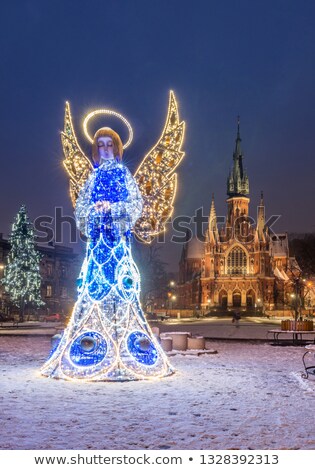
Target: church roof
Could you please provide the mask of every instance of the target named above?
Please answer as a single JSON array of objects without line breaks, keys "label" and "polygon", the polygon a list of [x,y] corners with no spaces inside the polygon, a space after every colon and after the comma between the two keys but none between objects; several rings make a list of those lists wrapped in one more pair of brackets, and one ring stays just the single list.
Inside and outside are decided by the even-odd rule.
[{"label": "church roof", "polygon": [[280,280],[284,281],[288,281],[289,279],[289,278],[286,273],[285,273],[283,269],[279,269],[277,266],[274,270],[274,275],[280,279]]},{"label": "church roof", "polygon": [[288,239],[287,234],[276,234],[271,236],[270,245],[270,254],[275,257],[287,257],[289,252],[289,250]]}]

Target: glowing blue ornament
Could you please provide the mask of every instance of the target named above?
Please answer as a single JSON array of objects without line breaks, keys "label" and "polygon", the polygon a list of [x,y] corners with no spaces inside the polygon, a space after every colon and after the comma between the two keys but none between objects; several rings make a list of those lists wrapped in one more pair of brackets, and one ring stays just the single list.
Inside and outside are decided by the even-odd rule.
[{"label": "glowing blue ornament", "polygon": [[147,335],[139,331],[130,334],[128,338],[128,346],[129,350],[136,360],[143,364],[148,365],[154,365],[158,358],[158,351],[153,343]]},{"label": "glowing blue ornament", "polygon": [[107,344],[105,340],[102,335],[96,332],[86,332],[81,335],[76,339],[73,342],[70,349],[70,358],[74,365],[79,366],[89,366],[97,364],[105,358],[107,350]]}]

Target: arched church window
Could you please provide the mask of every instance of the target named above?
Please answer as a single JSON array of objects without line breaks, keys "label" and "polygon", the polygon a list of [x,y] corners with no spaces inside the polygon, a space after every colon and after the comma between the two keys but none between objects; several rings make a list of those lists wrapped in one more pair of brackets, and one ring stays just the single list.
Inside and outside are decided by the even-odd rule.
[{"label": "arched church window", "polygon": [[240,247],[234,247],[230,252],[228,256],[227,263],[227,274],[232,276],[243,275],[247,273],[247,258],[246,254],[242,248]]}]

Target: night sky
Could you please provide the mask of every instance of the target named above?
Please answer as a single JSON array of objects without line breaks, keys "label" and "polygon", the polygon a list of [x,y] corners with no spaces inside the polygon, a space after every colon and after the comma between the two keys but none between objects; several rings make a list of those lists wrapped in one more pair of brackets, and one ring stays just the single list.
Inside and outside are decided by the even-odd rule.
[{"label": "night sky", "polygon": [[[0,98],[1,134],[1,166],[0,231],[8,235],[12,221],[21,204],[26,203],[31,219],[43,215],[54,215],[54,207],[63,207],[64,214],[72,214],[66,174],[61,164],[62,152],[59,134],[63,126],[64,102],[70,100],[75,126],[81,143],[88,154],[89,147],[81,132],[81,121],[87,112],[98,107],[114,108],[126,116],[134,127],[135,139],[124,155],[130,169],[134,170],[148,149],[155,143],[161,132],[166,114],[169,90],[174,90],[179,103],[181,117],[186,121],[185,158],[178,170],[179,186],[175,214],[193,215],[195,209],[201,206],[209,213],[211,194],[215,193],[217,214],[226,215],[226,179],[231,165],[236,133],[236,116],[241,115],[242,147],[250,182],[251,214],[255,215],[260,192],[264,190],[267,215],[278,214],[282,216],[274,230],[294,232],[314,232],[315,114],[315,1],[267,1],[161,0],[157,1],[139,0],[75,0],[13,0],[1,6],[0,32],[1,76]],[[171,260],[169,269],[176,269],[180,248],[167,245],[163,254]],[[94,121],[94,129],[108,124],[126,137],[125,129],[117,121]],[[69,232],[65,228],[65,243]]]}]

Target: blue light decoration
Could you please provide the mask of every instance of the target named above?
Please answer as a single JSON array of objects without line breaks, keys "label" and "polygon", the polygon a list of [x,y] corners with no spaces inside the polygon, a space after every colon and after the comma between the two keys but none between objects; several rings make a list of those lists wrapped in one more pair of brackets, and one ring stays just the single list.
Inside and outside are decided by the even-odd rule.
[{"label": "blue light decoration", "polygon": [[128,338],[128,348],[131,353],[136,359],[138,361],[146,365],[153,365],[157,361],[158,357],[158,353],[156,348],[153,343],[147,335],[139,331],[137,331],[130,334]]},{"label": "blue light decoration", "polygon": [[[140,275],[131,253],[132,229],[142,212],[142,196],[134,179],[125,165],[114,158],[103,161],[90,175],[80,192],[75,207],[75,215],[78,227],[87,238],[86,254],[77,285],[78,289],[78,298],[75,304],[70,321],[59,342],[55,344],[50,356],[41,371],[43,375],[55,378],[70,380],[110,381],[138,380],[164,377],[174,372],[165,354],[146,321],[140,303]],[[109,203],[105,208],[99,205],[103,200]]]},{"label": "blue light decoration", "polygon": [[107,350],[107,344],[104,338],[98,333],[89,331],[79,336],[75,341],[73,341],[69,352],[72,363],[78,366],[89,366],[97,364],[105,358]]}]

